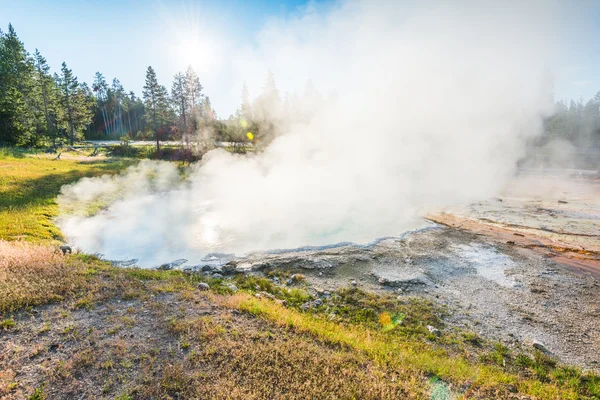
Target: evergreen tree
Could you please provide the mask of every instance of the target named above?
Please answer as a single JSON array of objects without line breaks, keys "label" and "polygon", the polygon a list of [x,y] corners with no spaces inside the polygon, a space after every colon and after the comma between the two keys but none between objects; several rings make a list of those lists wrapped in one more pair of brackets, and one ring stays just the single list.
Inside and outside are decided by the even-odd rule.
[{"label": "evergreen tree", "polygon": [[211,104],[210,99],[207,95],[203,103],[203,115],[207,120],[211,121],[215,119],[215,112]]},{"label": "evergreen tree", "polygon": [[42,56],[37,48],[34,55],[34,63],[37,74],[37,81],[41,95],[43,107],[45,127],[45,135],[51,138],[55,138],[56,134],[56,125],[55,123],[58,110],[57,97],[57,88],[56,83],[50,74],[50,67],[47,63],[46,59]]},{"label": "evergreen tree", "polygon": [[192,67],[188,65],[185,75],[185,95],[189,103],[189,109],[193,110],[197,106],[201,105],[202,92],[203,88],[196,73]]},{"label": "evergreen tree", "polygon": [[245,81],[243,84],[242,92],[242,96],[241,113],[242,117],[249,121],[250,120],[252,119],[252,108],[250,103],[249,94]]},{"label": "evergreen tree", "polygon": [[146,115],[147,121],[152,123],[154,129],[157,147],[157,151],[160,151],[159,127],[168,124],[170,117],[170,110],[168,102],[168,96],[166,88],[158,83],[156,74],[153,68],[149,66],[146,73],[145,85],[143,89],[144,104],[148,112]]},{"label": "evergreen tree", "polygon": [[175,75],[171,90],[171,94],[174,104],[179,110],[180,115],[182,132],[186,134],[187,123],[186,118],[186,106],[188,102],[186,95],[186,80],[184,75],[180,72]]},{"label": "evergreen tree", "polygon": [[61,74],[58,78],[57,83],[60,90],[60,103],[63,109],[62,128],[67,131],[71,146],[73,145],[76,138],[76,133],[84,130],[91,121],[92,116],[90,101],[93,97],[87,85],[80,86],[77,78],[67,66],[63,61],[61,69]]},{"label": "evergreen tree", "polygon": [[9,23],[8,32],[0,36],[0,142],[19,145],[34,144],[37,138],[36,131],[39,115],[35,114],[36,88],[34,80],[34,66],[25,49],[23,44],[19,39],[12,25]]},{"label": "evergreen tree", "polygon": [[100,72],[96,72],[94,80],[92,87],[95,94],[96,99],[98,108],[101,113],[103,124],[103,128],[107,136],[111,134],[108,112],[107,108],[108,94],[108,86],[104,77]]},{"label": "evergreen tree", "polygon": [[122,103],[124,98],[126,97],[124,89],[122,85],[118,79],[114,77],[112,84],[110,92],[111,97],[112,115],[113,130],[119,134],[119,136],[125,134],[125,129],[123,120],[122,107]]}]

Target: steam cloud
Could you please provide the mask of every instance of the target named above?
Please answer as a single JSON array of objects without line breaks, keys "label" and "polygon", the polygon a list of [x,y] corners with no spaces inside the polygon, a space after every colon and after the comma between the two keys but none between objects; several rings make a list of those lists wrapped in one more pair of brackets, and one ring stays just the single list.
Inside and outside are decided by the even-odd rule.
[{"label": "steam cloud", "polygon": [[324,14],[310,9],[295,18],[270,23],[258,36],[260,43],[231,57],[239,71],[232,81],[261,82],[268,68],[274,72],[279,85],[291,91],[309,79],[326,95],[309,121],[295,122],[262,153],[246,157],[213,150],[182,179],[174,166],[164,162],[143,162],[120,176],[86,179],[64,188],[58,202],[64,212],[95,204],[111,206],[97,215],[62,218],[59,224],[72,243],[86,251],[103,253],[110,258],[140,257],[143,265],[149,266],[183,257],[194,260],[211,251],[243,252],[350,241],[368,242],[380,236],[395,235],[424,223],[417,218],[423,210],[493,196],[512,173],[527,141],[541,132],[541,117],[551,112],[552,98],[545,73],[553,47],[551,7],[546,3],[465,3],[458,9],[426,2],[419,6],[368,1],[335,4]]}]

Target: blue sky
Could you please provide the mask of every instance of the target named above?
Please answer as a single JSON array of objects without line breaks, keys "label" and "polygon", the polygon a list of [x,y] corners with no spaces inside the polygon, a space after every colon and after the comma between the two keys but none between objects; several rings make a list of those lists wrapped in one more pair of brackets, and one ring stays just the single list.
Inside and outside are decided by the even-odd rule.
[{"label": "blue sky", "polygon": [[[266,22],[275,18],[285,18],[298,13],[306,6],[306,0],[271,0],[175,1],[109,0],[101,2],[84,1],[0,0],[0,26],[4,31],[10,21],[28,50],[32,53],[36,47],[48,60],[54,71],[65,61],[81,81],[91,82],[96,71],[102,72],[109,81],[116,76],[126,88],[140,95],[147,66],[151,65],[156,69],[160,82],[169,88],[173,74],[192,64],[199,72],[206,93],[210,95],[217,112],[224,117],[230,115],[234,102],[231,93],[221,93],[220,86],[207,78],[213,69],[224,67],[214,62],[214,53],[225,47],[251,46],[256,34]],[[551,71],[555,79],[554,90],[556,99],[582,98],[586,100],[600,90],[600,2],[589,0],[562,3],[568,11],[557,28],[566,44],[564,55],[557,60]],[[199,50],[190,53],[190,46]]]}]

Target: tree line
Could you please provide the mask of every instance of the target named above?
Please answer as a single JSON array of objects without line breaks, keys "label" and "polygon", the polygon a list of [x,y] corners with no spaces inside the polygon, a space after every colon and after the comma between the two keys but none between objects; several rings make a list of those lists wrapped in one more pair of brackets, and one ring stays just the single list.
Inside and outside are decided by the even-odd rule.
[{"label": "tree line", "polygon": [[137,97],[133,91],[127,91],[116,77],[109,83],[100,72],[96,72],[91,88],[86,82],[81,82],[64,61],[58,73],[51,74],[49,64],[37,48],[33,54],[28,52],[10,23],[7,32],[0,31],[0,144],[35,147],[66,140],[72,145],[79,139],[118,139],[124,136],[141,139],[155,139],[158,147],[159,140],[186,139],[205,125],[209,125],[217,118],[209,97],[203,94],[199,78],[191,66],[185,71],[175,75],[170,91],[159,83],[154,69],[148,66],[142,97]]},{"label": "tree line", "polygon": [[584,103],[583,98],[578,101],[571,100],[568,105],[563,101],[556,102],[555,111],[552,116],[546,119],[545,124],[545,134],[543,140],[558,139],[567,140],[577,147],[582,148],[596,148],[600,149],[600,91],[596,95]]},{"label": "tree line", "polygon": [[[160,140],[183,140],[186,144],[202,142],[205,150],[210,146],[205,143],[217,140],[226,141],[243,148],[250,142],[263,147],[290,124],[306,122],[314,112],[322,107],[323,99],[309,81],[302,96],[287,95],[282,99],[276,86],[273,74],[268,72],[261,94],[252,101],[244,83],[240,108],[227,119],[218,119],[208,96],[204,94],[200,79],[191,66],[174,76],[170,89],[159,83],[155,70],[151,67],[147,67],[142,96],[138,98],[133,91],[127,91],[116,77],[109,83],[101,72],[96,72],[91,86],[79,80],[63,61],[59,73],[51,73],[49,64],[37,48],[30,54],[18,37],[13,26],[9,23],[7,32],[0,31],[0,145],[12,145],[33,147],[54,144],[65,140],[72,144],[79,139],[153,139],[160,147]],[[568,140],[578,147],[600,147],[600,92],[586,102],[582,100],[556,103],[555,112],[544,121],[545,130],[540,142],[556,139]]]},{"label": "tree line", "polygon": [[84,131],[89,124],[93,114],[93,95],[87,84],[81,83],[63,61],[59,74],[50,75],[50,68],[46,60],[36,48],[34,54],[28,53],[19,39],[13,27],[9,24],[7,33],[0,31],[0,143],[27,146],[37,146],[48,140],[55,141],[58,137],[68,138],[72,141],[76,139],[78,133]]}]

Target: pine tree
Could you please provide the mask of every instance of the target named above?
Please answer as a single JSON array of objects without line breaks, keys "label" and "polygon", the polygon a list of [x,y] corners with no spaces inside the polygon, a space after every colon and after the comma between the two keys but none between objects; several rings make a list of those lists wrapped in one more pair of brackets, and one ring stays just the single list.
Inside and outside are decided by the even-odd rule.
[{"label": "pine tree", "polygon": [[122,101],[125,96],[125,92],[123,86],[117,78],[114,78],[112,84],[110,94],[111,92],[111,98],[112,109],[113,119],[112,117],[114,131],[118,133],[119,135],[123,135],[125,132],[123,121],[122,108]]},{"label": "pine tree", "polygon": [[157,151],[160,151],[159,127],[168,124],[170,117],[170,110],[168,102],[168,96],[166,88],[158,83],[156,74],[153,68],[149,66],[146,73],[145,85],[143,88],[143,94],[145,106],[148,111],[146,115],[148,121],[152,123],[154,129],[157,147]]},{"label": "pine tree", "polygon": [[210,121],[214,120],[215,118],[215,112],[211,104],[210,99],[207,95],[203,103],[203,116]]},{"label": "pine tree", "polygon": [[57,88],[56,83],[50,74],[50,67],[47,63],[46,59],[42,56],[37,48],[34,55],[34,63],[37,74],[36,80],[41,94],[41,98],[43,106],[45,129],[45,135],[52,138],[56,137],[56,126],[55,124],[58,106],[57,101]]},{"label": "pine tree", "polygon": [[242,92],[242,96],[241,113],[242,117],[249,121],[250,120],[252,119],[252,110],[249,98],[249,93],[245,81],[243,84]]},{"label": "pine tree", "polygon": [[180,117],[182,121],[182,131],[185,136],[187,127],[186,114],[186,106],[188,102],[186,96],[186,80],[184,75],[180,72],[175,75],[171,90],[171,95],[175,106],[179,109]]},{"label": "pine tree", "polygon": [[76,132],[81,131],[91,122],[92,115],[90,102],[93,98],[90,89],[85,85],[79,85],[77,78],[63,61],[61,69],[61,74],[58,78],[57,83],[60,90],[60,103],[63,109],[62,128],[68,131],[71,147],[76,139]]},{"label": "pine tree", "polygon": [[96,72],[94,80],[92,87],[96,97],[97,105],[101,112],[104,128],[105,132],[107,136],[111,134],[107,108],[108,92],[108,86],[103,75],[100,72]]},{"label": "pine tree", "polygon": [[186,92],[186,97],[189,103],[189,108],[192,110],[197,106],[201,104],[202,92],[203,88],[196,73],[190,65],[188,67],[185,74]]},{"label": "pine tree", "polygon": [[34,144],[37,138],[36,131],[39,116],[35,112],[36,90],[33,61],[29,58],[23,44],[19,39],[12,25],[9,23],[8,32],[0,36],[0,142],[19,145],[28,144]]}]

